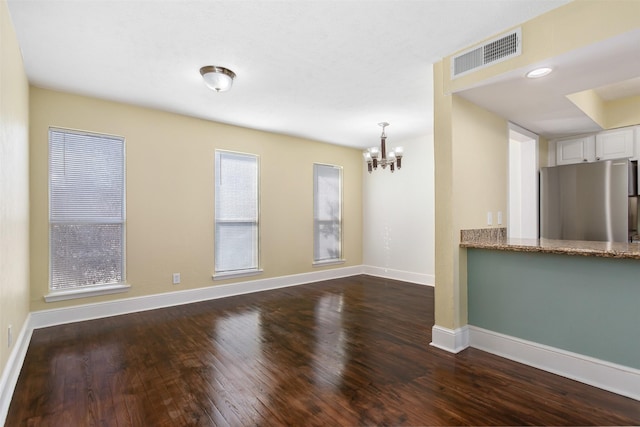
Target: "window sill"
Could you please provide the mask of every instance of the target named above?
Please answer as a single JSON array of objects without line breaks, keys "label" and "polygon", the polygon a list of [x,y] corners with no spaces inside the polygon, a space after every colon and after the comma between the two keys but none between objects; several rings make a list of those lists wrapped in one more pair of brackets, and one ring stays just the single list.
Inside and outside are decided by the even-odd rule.
[{"label": "window sill", "polygon": [[214,281],[218,280],[222,280],[234,278],[245,277],[251,276],[258,275],[263,273],[263,269],[257,269],[255,270],[248,270],[232,272],[226,272],[214,274],[212,277]]},{"label": "window sill", "polygon": [[131,285],[124,283],[120,283],[116,284],[100,285],[82,287],[84,288],[76,288],[68,290],[52,291],[43,297],[46,302],[52,302],[89,297],[112,294],[126,292],[131,288]]},{"label": "window sill", "polygon": [[333,265],[344,264],[346,261],[346,259],[333,259],[331,260],[314,261],[312,265],[314,267],[320,267]]}]

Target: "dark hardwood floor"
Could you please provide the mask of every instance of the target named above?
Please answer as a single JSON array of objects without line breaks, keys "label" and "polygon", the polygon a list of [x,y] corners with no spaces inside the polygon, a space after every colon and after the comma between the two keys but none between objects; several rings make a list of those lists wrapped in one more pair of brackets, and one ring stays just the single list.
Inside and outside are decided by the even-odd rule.
[{"label": "dark hardwood floor", "polygon": [[366,276],[358,276],[284,289],[35,330],[7,417],[6,426],[190,426],[294,425],[298,426],[357,425],[640,425],[640,402],[563,378],[470,348],[456,356],[429,346],[433,316],[433,288]]}]

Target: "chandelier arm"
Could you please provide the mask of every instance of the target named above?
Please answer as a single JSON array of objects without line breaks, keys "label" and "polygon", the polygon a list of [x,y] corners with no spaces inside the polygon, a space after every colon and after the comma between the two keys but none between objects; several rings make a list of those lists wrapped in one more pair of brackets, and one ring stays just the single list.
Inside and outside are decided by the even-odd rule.
[{"label": "chandelier arm", "polygon": [[387,159],[386,146],[386,136],[382,136],[381,139],[381,149],[382,159],[385,160]]}]

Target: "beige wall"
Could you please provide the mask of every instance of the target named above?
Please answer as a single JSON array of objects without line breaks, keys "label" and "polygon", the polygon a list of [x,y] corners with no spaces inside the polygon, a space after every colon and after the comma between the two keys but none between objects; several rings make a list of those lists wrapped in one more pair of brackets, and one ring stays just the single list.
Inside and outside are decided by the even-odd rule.
[{"label": "beige wall", "polygon": [[493,212],[495,225],[497,211],[506,212],[508,184],[508,151],[509,131],[508,122],[503,118],[479,107],[463,98],[453,95],[452,122],[453,156],[455,160],[453,168],[453,195],[457,208],[453,212],[455,222],[463,228],[480,228],[487,227],[487,212]]},{"label": "beige wall", "polygon": [[633,96],[617,100],[607,101],[604,104],[607,129],[611,129],[616,128],[640,124],[640,96]]},{"label": "beige wall", "polygon": [[541,136],[539,137],[538,154],[538,168],[540,168],[549,166],[549,142],[547,138]]},{"label": "beige wall", "polygon": [[[436,136],[438,143],[435,150],[436,162],[436,265],[435,310],[436,324],[449,329],[455,329],[467,324],[466,250],[459,248],[460,229],[487,228],[487,212],[492,212],[496,228],[497,212],[501,211],[506,222],[508,182],[508,121],[457,96],[436,96],[439,107],[435,117],[446,113],[450,116],[436,121]],[[434,68],[441,70],[441,62]],[[448,123],[449,129],[443,128]]]},{"label": "beige wall", "polygon": [[[29,309],[29,273],[28,264],[29,240],[28,149],[28,85],[19,48],[5,1],[0,1],[0,372],[4,372],[10,353],[14,349],[17,338],[26,321]],[[12,345],[8,346],[8,325],[12,325],[13,341]]]},{"label": "beige wall", "polygon": [[[576,0],[521,25],[524,45],[522,55],[454,80],[450,79],[450,56],[434,65],[435,179],[436,271],[436,325],[455,330],[467,323],[466,274],[466,251],[459,248],[459,229],[486,227],[486,212],[497,210],[506,211],[508,164],[507,158],[508,136],[506,121],[455,96],[455,92],[479,83],[486,79],[638,28],[638,17],[640,13],[640,1],[612,0]],[[624,116],[628,106],[624,106],[621,112],[613,113],[616,117],[606,119],[619,122],[636,120]],[[548,150],[547,142],[543,140],[540,147],[542,166],[546,161],[544,155]]]},{"label": "beige wall", "polygon": [[597,124],[601,127],[606,129],[607,125],[606,124],[604,102],[598,95],[595,90],[591,90],[591,89],[567,95],[567,98],[572,102]]},{"label": "beige wall", "polygon": [[596,91],[591,89],[567,95],[567,98],[571,101],[603,129],[611,129],[635,125],[640,123],[640,96],[634,96],[608,101],[603,100]]},{"label": "beige wall", "polygon": [[[360,265],[362,261],[362,162],[359,150],[211,122],[164,112],[31,87],[31,162],[31,311],[215,285],[226,283],[318,271],[312,267],[313,249],[313,162],[341,165],[344,169],[344,255],[346,263],[337,267]],[[129,293],[45,304],[43,297],[48,291],[47,133],[49,126],[63,127],[124,136],[126,140],[127,206],[127,282],[133,286]],[[235,280],[212,281],[213,259],[214,149],[221,149],[252,153],[260,156],[261,219],[261,264],[264,274]],[[181,272],[181,285],[171,285],[173,272]]]},{"label": "beige wall", "polygon": [[459,327],[460,311],[466,311],[466,304],[463,308],[459,303],[459,292],[460,286],[458,262],[459,258],[458,238],[456,238],[453,217],[454,202],[453,197],[453,168],[454,164],[452,130],[453,115],[452,111],[453,97],[444,93],[444,76],[445,70],[441,61],[433,66],[434,84],[434,153],[435,217],[435,320],[437,325],[453,329]]}]

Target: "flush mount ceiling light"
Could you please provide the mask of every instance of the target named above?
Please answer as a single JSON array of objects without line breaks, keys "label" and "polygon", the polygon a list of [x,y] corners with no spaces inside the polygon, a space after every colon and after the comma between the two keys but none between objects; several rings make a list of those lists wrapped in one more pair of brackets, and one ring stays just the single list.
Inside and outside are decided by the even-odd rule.
[{"label": "flush mount ceiling light", "polygon": [[[370,173],[377,168],[379,163],[384,170],[389,164],[391,172],[394,172],[396,165],[399,170],[401,167],[401,160],[403,156],[403,147],[397,147],[387,153],[386,150],[386,140],[385,127],[389,125],[386,121],[378,124],[382,129],[380,148],[376,147],[372,147],[366,150],[363,154],[365,160],[367,164],[368,172]],[[379,158],[381,153],[381,160]]]},{"label": "flush mount ceiling light", "polygon": [[224,67],[212,66],[205,66],[200,69],[200,72],[207,86],[217,92],[221,92],[229,90],[233,84],[233,80],[236,76],[234,72]]},{"label": "flush mount ceiling light", "polygon": [[546,67],[540,67],[527,72],[526,77],[532,79],[543,77],[551,73],[552,72],[552,68]]}]

